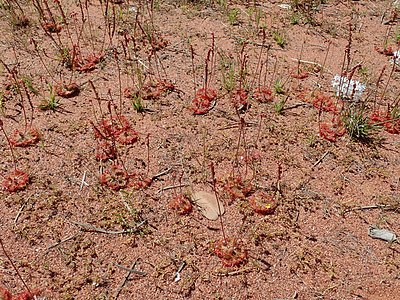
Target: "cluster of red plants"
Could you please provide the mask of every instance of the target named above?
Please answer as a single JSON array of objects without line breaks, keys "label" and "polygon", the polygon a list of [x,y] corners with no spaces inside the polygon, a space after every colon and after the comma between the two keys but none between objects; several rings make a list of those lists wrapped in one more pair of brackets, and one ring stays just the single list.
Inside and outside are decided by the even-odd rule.
[{"label": "cluster of red plants", "polygon": [[[95,137],[101,140],[108,140],[115,141],[121,144],[127,145],[128,144],[134,144],[138,139],[138,134],[131,126],[127,118],[123,116],[117,115],[118,116],[111,117],[107,119],[103,119],[97,126],[91,122],[94,132]],[[110,151],[104,151],[107,153]]]},{"label": "cluster of red plants", "polygon": [[26,173],[18,169],[14,169],[14,170],[7,174],[1,185],[4,190],[8,192],[13,192],[24,189],[27,185],[29,181],[29,175]]},{"label": "cluster of red plants", "polygon": [[96,160],[104,162],[104,161],[113,160],[117,158],[117,151],[115,145],[111,142],[107,140],[103,140],[98,143],[96,148],[95,150],[95,154]]},{"label": "cluster of red plants", "polygon": [[80,91],[79,86],[74,82],[72,82],[68,84],[63,83],[59,84],[57,84],[54,86],[54,90],[58,96],[65,98],[70,98],[79,95]]},{"label": "cluster of red plants", "polygon": [[70,51],[69,56],[70,60],[68,63],[68,67],[69,67],[73,70],[75,70],[81,72],[87,72],[91,71],[95,69],[97,64],[103,59],[103,54],[99,53],[90,53],[87,57],[83,57],[77,45],[74,45]]},{"label": "cluster of red plants", "polygon": [[275,198],[271,195],[267,193],[259,191],[251,195],[248,200],[251,207],[255,212],[263,215],[272,214],[273,214],[278,204]]},{"label": "cluster of red plants", "polygon": [[132,187],[137,190],[145,188],[151,185],[152,179],[144,176],[133,173],[134,174],[129,174],[126,170],[124,166],[118,164],[114,164],[105,171],[104,171],[100,178],[101,184],[106,186],[115,191],[126,188]]},{"label": "cluster of red plants", "polygon": [[236,200],[242,200],[249,196],[252,193],[253,187],[250,181],[248,180],[243,180],[241,176],[237,175],[238,176],[230,176],[220,182],[220,186],[221,185],[223,190],[223,194],[227,196],[229,203],[231,203],[235,201]]},{"label": "cluster of red plants", "polygon": [[23,131],[16,129],[13,132],[9,138],[11,145],[15,147],[25,147],[33,145],[37,143],[40,139],[40,135],[37,129],[36,129],[31,126],[26,126]]},{"label": "cluster of red plants", "polygon": [[244,111],[248,110],[251,106],[251,105],[248,100],[248,92],[242,88],[239,88],[233,92],[232,98],[231,100],[235,109],[238,111]]},{"label": "cluster of red plants", "polygon": [[319,134],[322,138],[331,142],[335,142],[339,137],[343,136],[347,132],[341,120],[340,113],[343,107],[343,102],[340,100],[319,91],[317,91],[310,97],[303,93],[298,96],[304,100],[304,101],[309,102],[320,112],[325,112],[330,113],[332,117],[330,122],[320,122],[319,127]]},{"label": "cluster of red plants", "polygon": [[195,115],[201,115],[205,114],[211,110],[215,104],[216,103],[217,93],[214,89],[210,88],[202,88],[198,90],[197,91],[195,97],[192,101],[192,105],[191,109]]},{"label": "cluster of red plants", "polygon": [[240,241],[234,238],[225,238],[214,243],[214,252],[221,260],[223,265],[227,267],[233,267],[241,265],[247,261],[248,254],[246,249],[245,249]]},{"label": "cluster of red plants", "polygon": [[370,117],[370,120],[372,124],[383,125],[385,129],[388,133],[395,134],[400,134],[400,119],[392,116],[393,115],[388,112],[384,112],[374,111]]},{"label": "cluster of red plants", "polygon": [[0,287],[0,300],[34,300],[39,299],[36,297],[40,295],[40,290],[26,291],[13,296],[7,289]]},{"label": "cluster of red plants", "polygon": [[124,91],[124,96],[127,98],[136,98],[140,97],[141,99],[146,100],[157,99],[175,90],[175,87],[173,83],[169,81],[165,80],[159,80],[155,81],[151,81],[143,85],[143,87],[139,90],[133,90],[127,87]]},{"label": "cluster of red plants", "polygon": [[322,111],[329,112],[335,115],[339,114],[339,110],[335,102],[340,101],[338,100],[334,100],[333,97],[329,96],[322,92],[316,92],[312,101],[313,106],[317,109]]},{"label": "cluster of red plants", "polygon": [[169,208],[177,212],[178,214],[183,215],[189,214],[192,211],[193,207],[188,196],[184,194],[180,193],[179,193],[172,198],[168,205]]},{"label": "cluster of red plants", "polygon": [[296,69],[292,69],[290,75],[292,78],[299,79],[301,80],[306,78],[309,77],[309,72],[295,68]]},{"label": "cluster of red plants", "polygon": [[257,102],[262,103],[272,102],[274,97],[273,96],[272,90],[270,88],[263,86],[257,87],[254,91],[252,96]]},{"label": "cluster of red plants", "polygon": [[337,117],[333,117],[331,122],[330,123],[326,122],[321,122],[319,125],[319,132],[320,136],[326,140],[333,142],[334,142],[338,139],[336,138],[343,136],[346,132],[346,130],[340,118],[340,117],[335,116]]},{"label": "cluster of red plants", "polygon": [[17,163],[12,149],[13,145],[10,139],[7,135],[5,130],[4,129],[2,120],[0,120],[0,128],[3,132],[7,140],[11,153],[14,164],[14,170],[7,174],[1,184],[1,186],[5,191],[9,192],[13,192],[24,189],[28,183],[29,181],[29,175],[21,170],[17,169]]}]

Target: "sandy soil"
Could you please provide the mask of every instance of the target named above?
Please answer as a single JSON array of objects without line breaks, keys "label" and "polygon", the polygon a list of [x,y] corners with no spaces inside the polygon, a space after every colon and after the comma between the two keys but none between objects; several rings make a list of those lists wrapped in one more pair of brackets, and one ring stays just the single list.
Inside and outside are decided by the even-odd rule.
[{"label": "sandy soil", "polygon": [[[370,237],[371,226],[399,234],[400,174],[400,51],[399,7],[391,1],[218,1],[44,1],[11,1],[0,1],[0,103],[2,128],[0,154],[0,236],[5,251],[0,251],[0,298],[8,299],[5,289],[17,299],[235,299],[399,299],[400,281],[399,243]],[[193,194],[205,190],[218,199],[226,211],[213,221],[203,210],[210,209],[218,215],[218,208],[200,207]],[[342,78],[333,85],[335,75]]]}]

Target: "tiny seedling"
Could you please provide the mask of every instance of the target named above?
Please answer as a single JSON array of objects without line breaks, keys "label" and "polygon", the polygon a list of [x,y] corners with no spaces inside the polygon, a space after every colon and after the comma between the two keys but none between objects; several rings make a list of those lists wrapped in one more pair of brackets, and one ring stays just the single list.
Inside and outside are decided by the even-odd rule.
[{"label": "tiny seedling", "polygon": [[135,111],[137,111],[139,113],[145,112],[145,108],[144,108],[142,99],[141,99],[140,95],[133,95],[132,98],[132,105]]},{"label": "tiny seedling", "polygon": [[229,10],[228,14],[228,18],[229,24],[233,26],[235,25],[239,25],[239,22],[238,17],[240,13],[240,10],[238,8],[234,8],[230,10]]},{"label": "tiny seedling", "polygon": [[276,30],[272,32],[272,36],[274,40],[279,47],[284,48],[286,44],[286,41],[284,36],[281,32]]},{"label": "tiny seedling", "polygon": [[50,90],[49,97],[45,98],[44,97],[38,107],[39,109],[44,110],[50,110],[54,111],[58,108],[60,104],[58,99],[57,99],[56,95],[53,90],[53,88],[50,84]]},{"label": "tiny seedling", "polygon": [[281,95],[285,93],[284,88],[284,84],[282,80],[281,79],[277,79],[274,84],[273,87],[275,93],[279,95]]},{"label": "tiny seedling", "polygon": [[279,101],[275,103],[274,104],[274,110],[277,114],[281,115],[283,112],[287,101],[289,97],[290,96],[285,96],[287,97],[283,98]]}]

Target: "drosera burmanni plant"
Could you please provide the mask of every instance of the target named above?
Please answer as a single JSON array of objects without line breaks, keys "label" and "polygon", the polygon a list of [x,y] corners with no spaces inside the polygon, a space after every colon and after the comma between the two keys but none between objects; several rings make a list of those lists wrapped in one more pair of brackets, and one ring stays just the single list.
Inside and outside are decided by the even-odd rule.
[{"label": "drosera burmanni plant", "polygon": [[220,223],[222,235],[222,239],[218,240],[213,243],[213,250],[215,254],[219,257],[222,263],[226,267],[235,267],[243,264],[247,262],[248,254],[241,240],[234,237],[227,237],[225,230],[222,216],[220,200],[219,195],[217,189],[217,181],[215,171],[214,163],[210,162],[210,167],[212,179],[212,186],[216,199],[218,208],[218,212]]},{"label": "drosera burmanni plant", "polygon": [[[214,34],[212,34],[212,44],[210,48],[207,52],[205,60],[204,75],[203,87],[197,90],[196,90],[194,98],[191,103],[192,104],[190,109],[192,110],[194,115],[203,115],[209,112],[216,104],[217,97],[217,93],[215,89],[210,86],[210,74],[213,74],[213,64],[215,56],[215,41]],[[192,47],[191,48],[192,68],[194,65],[194,51]],[[196,82],[196,80],[193,81]]]},{"label": "drosera burmanni plant", "polygon": [[8,192],[15,192],[21,190],[23,190],[27,185],[29,181],[29,175],[26,173],[17,168],[17,162],[13,149],[13,147],[3,125],[3,121],[0,118],[0,128],[2,131],[8,143],[12,158],[14,167],[13,170],[8,173],[5,177],[1,184],[1,185],[3,189],[4,190]]}]

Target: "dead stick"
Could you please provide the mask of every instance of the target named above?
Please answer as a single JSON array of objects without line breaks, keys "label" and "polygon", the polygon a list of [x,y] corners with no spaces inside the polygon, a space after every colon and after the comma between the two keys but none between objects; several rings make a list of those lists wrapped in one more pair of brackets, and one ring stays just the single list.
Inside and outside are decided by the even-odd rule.
[{"label": "dead stick", "polygon": [[251,271],[252,268],[245,268],[240,270],[229,272],[216,272],[215,275],[218,276],[232,276],[236,275],[250,271]]},{"label": "dead stick", "polygon": [[73,239],[79,235],[81,233],[76,233],[78,234],[75,234],[64,239],[59,242],[54,244],[47,247],[47,251],[51,250],[51,249],[56,247],[60,245],[61,244]]},{"label": "dead stick", "polygon": [[187,186],[191,185],[189,184],[178,184],[180,185],[176,185],[164,187],[160,189],[156,192],[158,194],[164,191],[168,190]]},{"label": "dead stick", "polygon": [[71,223],[81,227],[83,230],[97,232],[107,234],[123,234],[132,233],[136,232],[139,228],[147,222],[145,219],[144,221],[143,221],[136,225],[136,227],[131,229],[126,230],[114,231],[104,230],[106,229],[96,227],[90,224],[78,222],[76,221],[70,221]]},{"label": "dead stick", "polygon": [[360,206],[355,207],[345,210],[345,212],[355,211],[360,210],[377,209],[392,209],[393,207],[391,205],[377,204],[376,205]]},{"label": "dead stick", "polygon": [[147,275],[146,274],[145,272],[138,271],[134,269],[135,265],[136,265],[137,261],[136,261],[134,266],[130,268],[124,267],[126,266],[120,265],[115,263],[115,264],[117,267],[129,272],[132,273],[143,276]]},{"label": "dead stick", "polygon": [[319,164],[321,163],[324,158],[328,155],[330,151],[326,151],[319,160],[315,163],[313,163],[315,164],[311,167],[314,168]]},{"label": "dead stick", "polygon": [[16,225],[18,220],[22,213],[24,208],[25,208],[29,201],[32,196],[32,195],[28,197],[19,210],[15,218],[14,219],[14,225]]},{"label": "dead stick", "polygon": [[139,272],[134,270],[134,269],[137,263],[138,259],[132,264],[132,265],[130,269],[124,267],[120,265],[116,264],[116,266],[121,267],[119,268],[123,267],[123,269],[128,269],[128,273],[126,275],[124,279],[121,283],[118,289],[115,294],[114,299],[115,300],[117,300],[122,290],[129,278],[132,273],[134,273]]},{"label": "dead stick", "polygon": [[152,180],[158,179],[158,178],[167,174],[172,170],[172,168],[168,168],[168,169],[157,174],[153,176],[152,175]]}]

